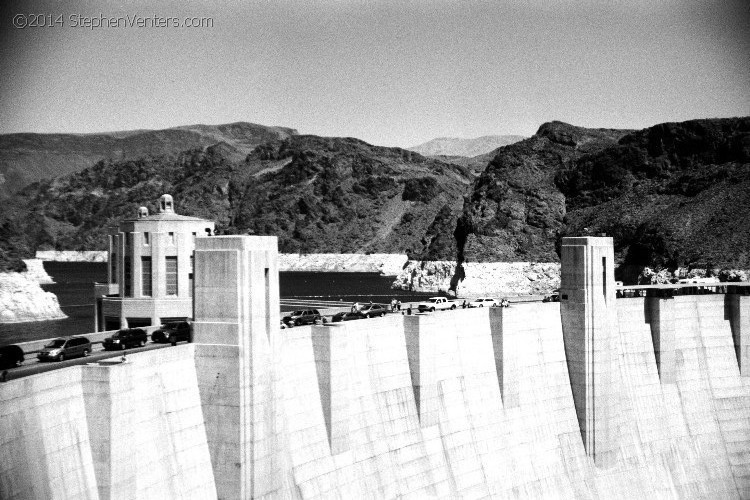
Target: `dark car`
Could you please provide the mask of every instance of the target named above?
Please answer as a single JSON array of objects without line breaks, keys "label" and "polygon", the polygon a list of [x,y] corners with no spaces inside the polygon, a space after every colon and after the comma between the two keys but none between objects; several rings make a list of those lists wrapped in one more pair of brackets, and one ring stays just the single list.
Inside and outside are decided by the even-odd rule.
[{"label": "dark car", "polygon": [[288,315],[283,317],[282,321],[289,326],[297,326],[309,324],[314,324],[318,320],[323,320],[317,309],[311,309],[309,310],[297,310]]},{"label": "dark car", "polygon": [[339,322],[346,321],[357,320],[365,318],[363,314],[358,311],[354,312],[341,312],[333,315],[332,320],[334,322]]},{"label": "dark car", "polygon": [[151,338],[152,342],[165,343],[175,343],[179,341],[186,341],[190,342],[191,338],[191,325],[186,321],[177,321],[164,324],[152,333]]},{"label": "dark car", "polygon": [[22,348],[16,345],[8,345],[0,347],[0,369],[5,369],[20,366],[24,360],[24,353]]},{"label": "dark car", "polygon": [[124,329],[120,330],[112,336],[104,339],[103,346],[105,350],[123,350],[128,348],[137,347],[145,345],[148,339],[148,336],[144,329],[137,328],[133,328],[131,329]]},{"label": "dark car", "polygon": [[552,294],[543,298],[543,302],[560,302],[560,297],[558,292],[553,292]]},{"label": "dark car", "polygon": [[83,337],[62,337],[53,340],[45,346],[36,356],[40,361],[49,360],[64,361],[62,360],[75,357],[88,356],[91,352],[91,344],[87,338]]},{"label": "dark car", "polygon": [[375,317],[377,316],[382,317],[386,315],[389,311],[387,307],[379,304],[374,304],[363,307],[360,312],[364,317],[369,318]]}]

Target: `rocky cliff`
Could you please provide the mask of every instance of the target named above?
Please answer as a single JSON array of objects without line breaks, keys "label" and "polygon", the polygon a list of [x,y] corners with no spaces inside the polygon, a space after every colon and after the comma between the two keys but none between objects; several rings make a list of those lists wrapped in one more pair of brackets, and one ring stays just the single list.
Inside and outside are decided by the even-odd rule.
[{"label": "rocky cliff", "polygon": [[53,293],[44,291],[38,282],[20,273],[0,273],[0,323],[10,323],[62,319],[67,317],[61,310],[57,298]]},{"label": "rocky cliff", "polygon": [[43,265],[43,260],[39,259],[24,259],[23,261],[26,266],[26,270],[23,274],[29,279],[35,281],[40,284],[53,284],[55,283],[51,276],[46,271]]},{"label": "rocky cliff", "polygon": [[556,263],[502,262],[498,263],[465,263],[457,270],[456,261],[410,261],[393,282],[392,288],[397,289],[424,292],[446,292],[455,290],[458,297],[473,297],[485,295],[495,296],[544,295],[549,293],[560,285],[560,265]]}]

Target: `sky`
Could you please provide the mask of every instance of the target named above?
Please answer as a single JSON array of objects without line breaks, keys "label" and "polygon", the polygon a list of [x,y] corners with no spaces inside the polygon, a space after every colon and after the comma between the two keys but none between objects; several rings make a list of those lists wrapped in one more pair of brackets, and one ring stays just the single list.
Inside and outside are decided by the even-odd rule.
[{"label": "sky", "polygon": [[[0,133],[29,132],[84,133],[244,121],[295,128],[302,134],[356,137],[377,145],[409,147],[437,137],[475,137],[494,134],[532,135],[545,121],[558,120],[586,127],[641,128],[668,121],[750,115],[750,2],[746,0],[509,0],[505,1],[441,0],[290,0],[74,1],[66,0],[30,1],[0,0]],[[189,18],[206,18],[202,27],[173,26]]]}]

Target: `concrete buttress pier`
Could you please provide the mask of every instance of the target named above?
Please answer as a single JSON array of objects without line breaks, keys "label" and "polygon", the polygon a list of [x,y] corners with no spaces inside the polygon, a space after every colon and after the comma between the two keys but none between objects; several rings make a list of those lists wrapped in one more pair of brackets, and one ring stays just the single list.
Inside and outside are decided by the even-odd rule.
[{"label": "concrete buttress pier", "polygon": [[615,299],[614,254],[612,237],[569,237],[563,238],[561,255],[562,267],[560,298],[560,309],[565,350],[575,408],[586,453],[593,458],[597,465],[606,466],[612,461],[617,445],[613,420],[616,410],[616,385],[612,383],[614,369],[612,357],[613,344],[617,326]]},{"label": "concrete buttress pier", "polygon": [[746,378],[750,378],[750,296],[746,295],[731,294],[726,296],[726,302],[725,309],[728,309],[731,328],[735,350],[741,376]]},{"label": "concrete buttress pier", "polygon": [[675,382],[675,301],[673,297],[647,297],[646,304],[654,348],[655,358],[660,380],[662,384]]},{"label": "concrete buttress pier", "polygon": [[196,239],[195,259],[194,324],[195,360],[211,459],[215,473],[217,496],[224,499],[261,497],[277,489],[279,474],[272,473],[277,452],[276,441],[272,372],[274,344],[279,331],[279,301],[277,250],[277,237],[257,237],[228,236]]}]

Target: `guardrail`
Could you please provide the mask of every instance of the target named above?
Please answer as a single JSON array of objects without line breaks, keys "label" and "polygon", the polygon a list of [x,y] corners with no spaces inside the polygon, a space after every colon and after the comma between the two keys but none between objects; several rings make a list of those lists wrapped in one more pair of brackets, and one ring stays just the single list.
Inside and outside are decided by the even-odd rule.
[{"label": "guardrail", "polygon": [[656,284],[650,285],[636,285],[620,286],[616,287],[616,298],[622,298],[645,297],[660,297],[680,295],[695,295],[713,293],[750,295],[750,282],[699,282],[696,283]]}]

